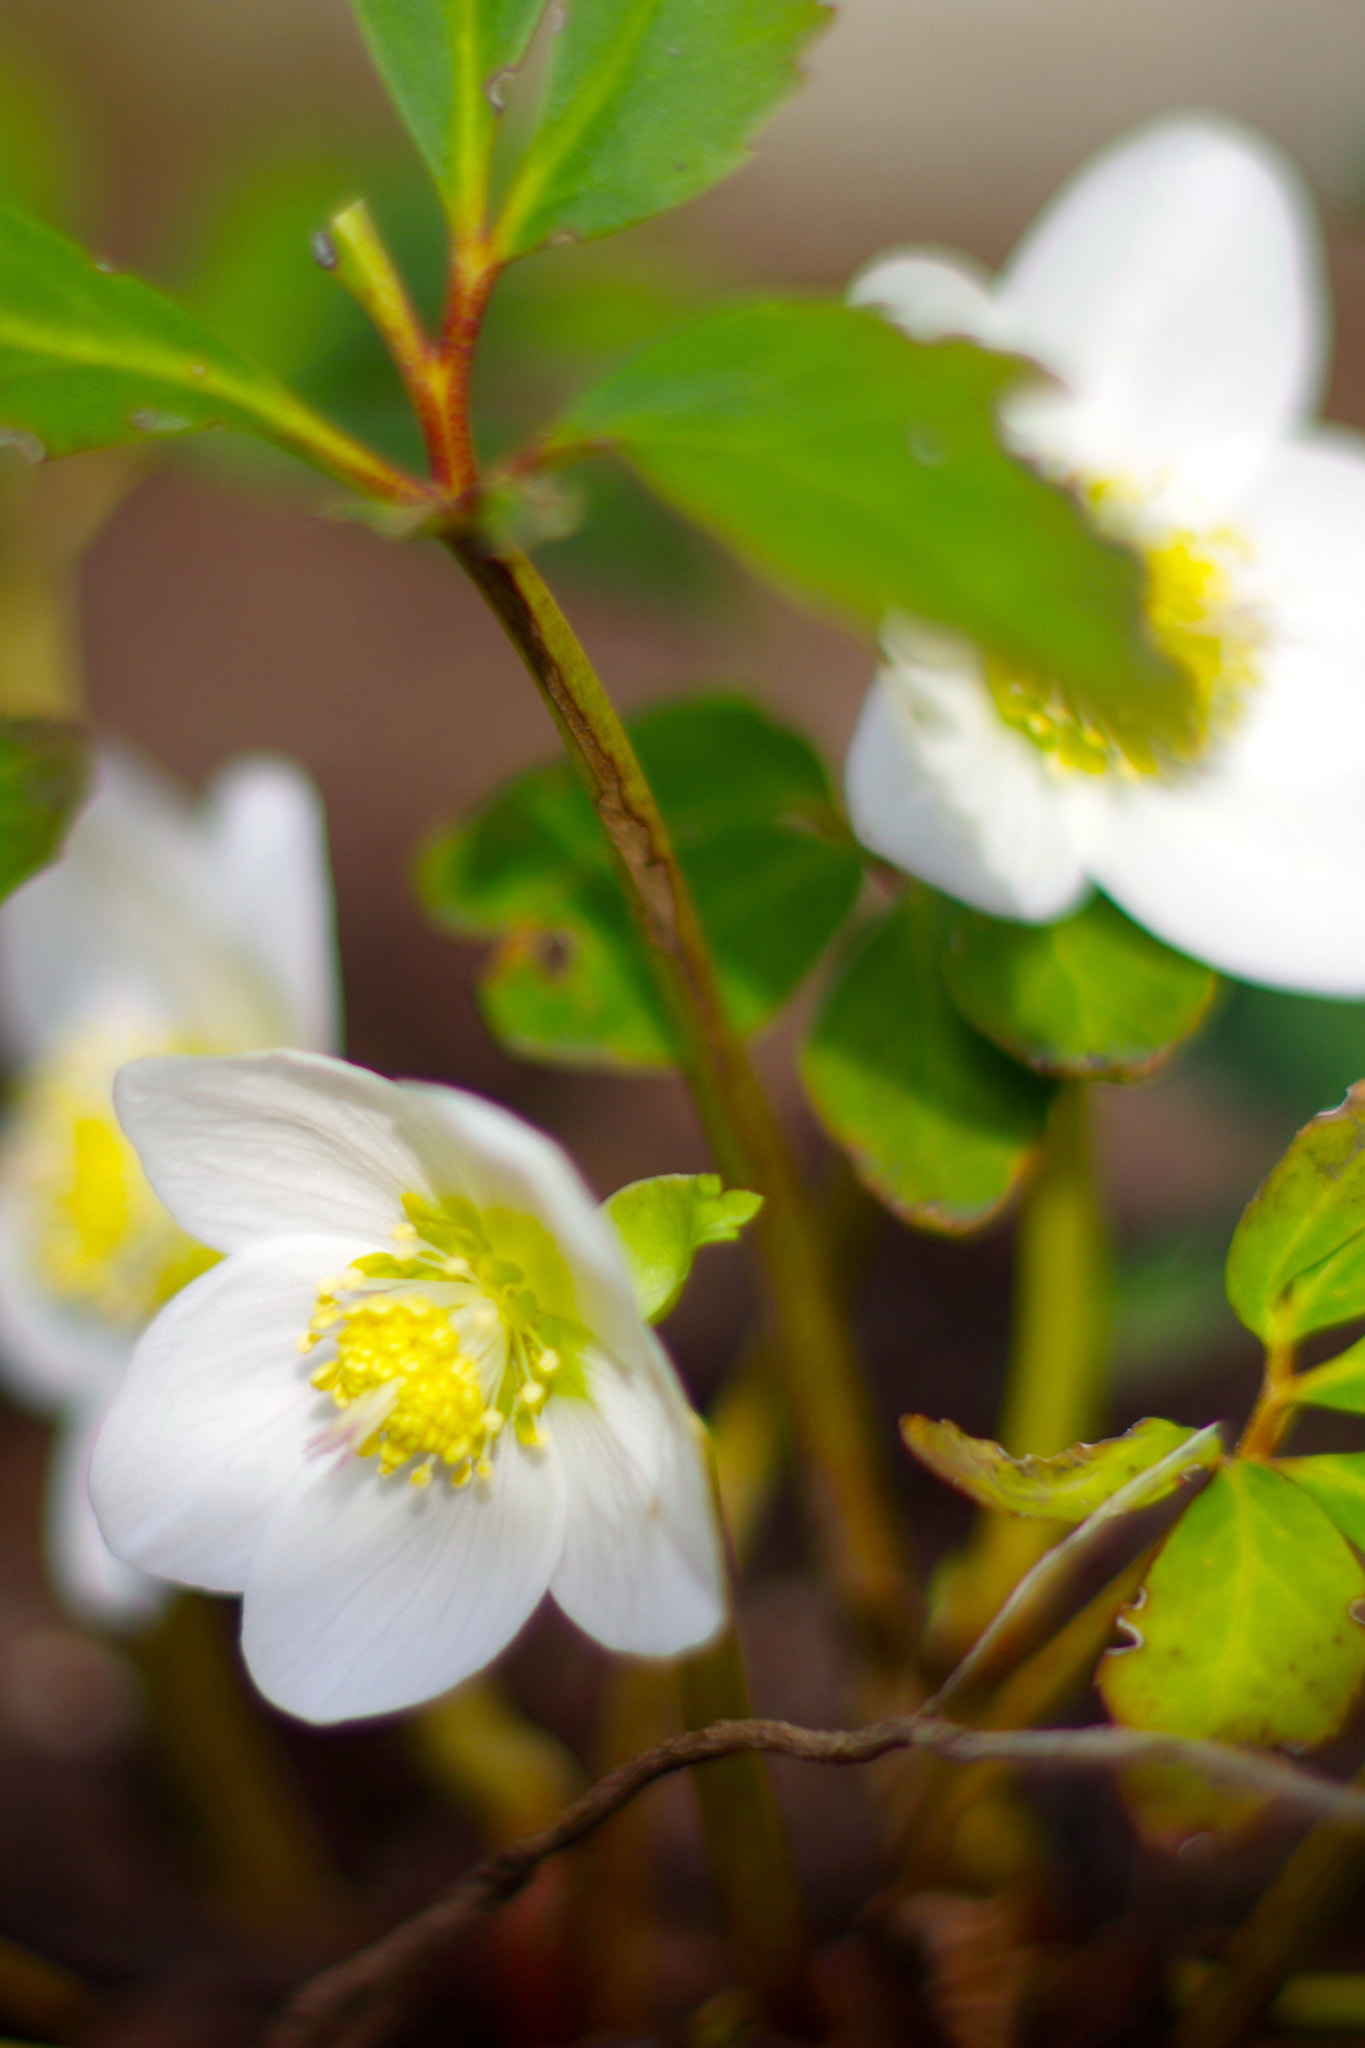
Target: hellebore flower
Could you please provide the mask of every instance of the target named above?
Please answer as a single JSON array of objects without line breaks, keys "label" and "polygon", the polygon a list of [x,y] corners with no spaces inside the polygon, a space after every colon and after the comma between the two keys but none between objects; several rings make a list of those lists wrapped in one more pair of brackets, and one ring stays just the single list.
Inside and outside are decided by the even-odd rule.
[{"label": "hellebore flower", "polygon": [[331,895],[320,803],[310,781],[285,761],[247,758],[225,768],[196,808],[161,776],[112,749],[101,760],[96,794],[73,828],[64,856],[0,908],[0,1030],[19,1070],[0,1150],[0,1379],[25,1403],[60,1420],[46,1509],[49,1562],[59,1590],[74,1611],[110,1625],[139,1623],[157,1608],[165,1591],[109,1555],[90,1508],[85,1473],[98,1422],[148,1320],[176,1289],[215,1260],[173,1222],[151,1190],[112,1109],[113,1075],[130,1058],[177,1048],[233,1050],[286,1043],[328,1050],[339,1031]]},{"label": "hellebore flower", "polygon": [[279,1707],[320,1723],[393,1711],[441,1693],[482,1667],[510,1641],[549,1589],[565,1614],[611,1649],[670,1655],[708,1639],[725,1619],[720,1556],[704,1460],[682,1386],[639,1312],[618,1240],[560,1148],[507,1111],[447,1086],[391,1082],[341,1062],[293,1052],[219,1058],[166,1057],[135,1062],[118,1077],[115,1101],[154,1188],[185,1231],[226,1256],[172,1299],[145,1334],[103,1424],[90,1472],[94,1503],[110,1547],[141,1569],[243,1597],[243,1653],[257,1685]]},{"label": "hellebore flower", "polygon": [[1365,441],[1308,423],[1323,381],[1325,291],[1311,207],[1290,167],[1258,138],[1211,118],[1156,123],[1109,149],[1060,193],[994,282],[959,259],[913,250],[878,261],[851,290],[921,341],[960,335],[1031,357],[1056,381],[1012,394],[1002,420],[1011,447],[1080,496],[1098,526],[1146,558],[1148,630],[1188,679],[1202,736],[1187,760],[1160,760],[1093,727],[1047,680],[895,617],[885,626],[885,661],[864,708],[847,764],[847,799],[858,836],[887,860],[994,916],[1046,923],[1078,909],[1094,884],[1165,941],[1237,977],[1321,993],[1365,994]]}]

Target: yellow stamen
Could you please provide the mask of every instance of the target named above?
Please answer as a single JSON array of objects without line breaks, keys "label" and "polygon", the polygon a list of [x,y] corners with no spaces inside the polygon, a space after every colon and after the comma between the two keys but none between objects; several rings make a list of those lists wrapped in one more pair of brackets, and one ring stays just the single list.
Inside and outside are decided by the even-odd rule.
[{"label": "yellow stamen", "polygon": [[55,1298],[126,1331],[136,1331],[188,1281],[215,1264],[217,1256],[179,1229],[148,1185],[135,1151],[116,1121],[110,1094],[113,1074],[126,1059],[168,1047],[139,1034],[101,1029],[79,1034],[38,1066],[21,1086],[0,1172],[25,1192],[34,1267]]},{"label": "yellow stamen", "polygon": [[[1185,529],[1141,548],[1148,572],[1144,612],[1156,646],[1186,675],[1192,688],[1198,754],[1233,725],[1258,677],[1263,635],[1256,615],[1237,601],[1233,568],[1246,546],[1234,532],[1220,529],[1201,533]],[[1090,774],[1158,772],[1165,764],[1139,740],[1120,735],[1087,716],[1056,682],[990,656],[985,663],[986,680],[1002,717],[1064,768]],[[1121,534],[1131,511],[1123,489],[1096,485],[1088,493],[1100,524]]]},{"label": "yellow stamen", "polygon": [[[434,1207],[412,1196],[406,1203],[412,1221],[392,1234],[400,1253],[365,1256],[347,1274],[321,1282],[310,1326],[297,1342],[302,1353],[328,1348],[311,1381],[343,1410],[355,1408],[351,1426],[326,1432],[322,1441],[348,1443],[358,1456],[375,1458],[382,1477],[408,1464],[411,1484],[425,1489],[439,1467],[457,1488],[492,1474],[492,1450],[508,1422],[517,1440],[530,1448],[544,1442],[536,1420],[548,1399],[550,1381],[572,1397],[584,1392],[578,1361],[584,1335],[566,1313],[572,1289],[559,1254],[538,1222],[499,1211],[479,1212],[462,1199]],[[543,1306],[539,1287],[548,1294],[553,1310]]]}]

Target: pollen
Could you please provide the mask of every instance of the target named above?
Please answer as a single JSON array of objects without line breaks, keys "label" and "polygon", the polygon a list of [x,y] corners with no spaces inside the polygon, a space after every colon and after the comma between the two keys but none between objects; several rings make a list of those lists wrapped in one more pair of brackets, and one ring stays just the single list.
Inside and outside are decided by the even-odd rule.
[{"label": "pollen", "polygon": [[117,1123],[110,1096],[112,1074],[125,1059],[149,1050],[144,1036],[131,1046],[123,1033],[82,1033],[41,1063],[23,1083],[0,1161],[0,1177],[21,1194],[34,1268],[53,1298],[124,1331],[136,1331],[185,1284],[215,1263],[217,1256],[180,1230],[151,1190],[134,1149]]},{"label": "pollen", "polygon": [[428,1484],[435,1464],[445,1465],[456,1484],[468,1481],[502,1423],[501,1414],[487,1410],[478,1363],[464,1350],[451,1311],[418,1293],[381,1294],[336,1311],[336,1296],[323,1293],[313,1327],[319,1337],[331,1335],[336,1355],[312,1375],[312,1383],[344,1409],[363,1402],[376,1421],[354,1446],[359,1457],[378,1456],[380,1473],[387,1475],[412,1460],[423,1461],[411,1476],[416,1484]]},{"label": "pollen", "polygon": [[[1148,629],[1159,650],[1184,673],[1192,692],[1197,756],[1232,727],[1258,680],[1263,634],[1256,612],[1237,596],[1237,571],[1247,555],[1246,544],[1230,529],[1181,530],[1140,548],[1148,572],[1144,609]],[[1154,774],[1164,766],[1155,751],[1087,716],[1058,683],[991,657],[985,664],[986,680],[1001,716],[1064,769],[1095,775],[1110,773]],[[1095,485],[1088,494],[1101,526],[1121,537],[1133,511],[1128,492]]]},{"label": "pollen", "polygon": [[496,1445],[504,1431],[529,1450],[544,1443],[541,1417],[552,1394],[584,1394],[580,1356],[587,1335],[563,1310],[563,1262],[536,1220],[499,1211],[480,1212],[463,1198],[435,1204],[410,1196],[406,1218],[392,1233],[394,1252],[362,1256],[347,1272],[321,1282],[309,1326],[298,1340],[301,1353],[320,1357],[311,1384],[332,1398],[339,1413],[317,1441],[375,1459],[381,1479],[405,1468],[413,1486],[427,1487],[439,1471],[455,1486],[493,1477]]}]

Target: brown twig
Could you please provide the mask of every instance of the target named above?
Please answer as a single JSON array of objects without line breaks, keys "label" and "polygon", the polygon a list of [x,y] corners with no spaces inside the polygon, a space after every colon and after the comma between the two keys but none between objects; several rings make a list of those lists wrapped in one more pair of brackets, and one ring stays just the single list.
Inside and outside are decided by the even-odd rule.
[{"label": "brown twig", "polygon": [[1106,1726],[1072,1730],[997,1730],[969,1727],[922,1714],[893,1717],[854,1731],[815,1730],[768,1718],[723,1722],[665,1740],[609,1773],[542,1831],[483,1861],[433,1904],[370,1946],[309,1981],[298,1991],[269,2038],[269,2048],[324,2048],[382,2038],[392,2003],[438,1954],[474,1924],[519,1893],[543,1861],[576,1845],[657,1779],[700,1764],[749,1750],[827,1764],[863,1764],[897,1749],[920,1749],[960,1763],[996,1762],[1077,1772],[1110,1772],[1141,1764],[1185,1765],[1215,1782],[1244,1789],[1340,1827],[1365,1830],[1365,1792],[1324,1779],[1280,1759],[1211,1742]]}]

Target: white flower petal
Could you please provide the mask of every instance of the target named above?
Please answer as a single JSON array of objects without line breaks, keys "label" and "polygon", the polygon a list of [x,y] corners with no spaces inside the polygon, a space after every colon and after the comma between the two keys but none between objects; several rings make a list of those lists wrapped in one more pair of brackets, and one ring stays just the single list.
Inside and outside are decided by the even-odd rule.
[{"label": "white flower petal", "polygon": [[284,1020],[262,968],[217,917],[215,885],[200,833],[173,786],[120,750],[106,749],[101,756],[97,794],[74,825],[62,860],[29,881],[0,910],[0,1018],[13,1051],[24,1060],[39,1056],[54,1035],[111,1006],[144,1014],[153,1029],[200,1036],[211,1043],[266,1044],[285,1036]]},{"label": "white flower petal", "polygon": [[854,831],[874,853],[975,907],[1000,916],[1042,923],[1065,915],[1082,901],[1088,889],[1073,812],[1086,793],[1065,790],[1035,746],[1005,725],[966,657],[957,668],[898,659],[891,644],[892,664],[883,669],[865,702],[846,765],[846,796]]},{"label": "white flower petal", "polygon": [[884,256],[855,277],[846,295],[850,305],[877,307],[914,340],[932,342],[951,337],[966,337],[989,345],[996,341],[1000,323],[987,272],[960,256],[931,249],[912,249]]},{"label": "white flower petal", "polygon": [[259,959],[279,1005],[282,1021],[277,1036],[293,1046],[324,1052],[337,1051],[340,1040],[340,996],[332,892],[323,809],[314,783],[289,760],[264,757],[246,757],[232,762],[215,777],[206,794],[202,826],[224,926]]},{"label": "white flower petal", "polygon": [[649,1343],[617,1236],[568,1156],[556,1142],[510,1112],[479,1097],[448,1087],[411,1082],[399,1084],[411,1105],[429,1179],[444,1193],[461,1193],[481,1207],[502,1207],[539,1218],[557,1245],[574,1279],[580,1318],[604,1349],[627,1365],[645,1360]]},{"label": "white flower petal", "polygon": [[1169,788],[1153,783],[1117,791],[1090,865],[1096,880],[1132,917],[1173,946],[1229,974],[1254,982],[1326,995],[1365,996],[1365,777],[1308,790],[1263,791],[1210,774]]},{"label": "white flower petal", "polygon": [[723,1626],[726,1614],[723,1564],[709,1483],[689,1409],[661,1357],[655,1374],[628,1373],[600,1364],[591,1376],[592,1401],[554,1399],[546,1412],[545,1427],[559,1447],[566,1467],[567,1519],[563,1556],[550,1584],[554,1598],[569,1617],[608,1648],[646,1655],[673,1655],[706,1641]]},{"label": "white flower petal", "polygon": [[170,1587],[124,1563],[109,1550],[95,1517],[89,1490],[89,1464],[107,1403],[102,1399],[72,1409],[61,1421],[48,1470],[45,1527],[48,1566],[60,1598],[77,1619],[103,1628],[132,1631],[143,1627],[160,1613],[170,1597]]},{"label": "white flower petal", "polygon": [[94,1316],[81,1314],[50,1297],[36,1276],[24,1191],[0,1183],[0,1383],[22,1403],[49,1415],[70,1398],[116,1385],[132,1353],[135,1339]]},{"label": "white flower petal", "polygon": [[1092,462],[1144,480],[1197,459],[1249,473],[1259,455],[1315,404],[1322,379],[1324,282],[1315,220],[1296,173],[1267,143],[1227,122],[1201,117],[1159,121],[1116,144],[1080,173],[1039,217],[1001,276],[996,298],[1011,342],[1062,377],[1085,415]]},{"label": "white flower petal", "polygon": [[241,1252],[192,1282],[162,1310],[141,1339],[101,1430],[91,1468],[91,1491],[106,1540],[117,1555],[147,1571],[212,1590],[237,1591],[245,1585],[256,1542],[282,1495],[299,1474],[333,1405],[309,1386],[310,1363],[297,1348],[313,1314],[319,1285],[373,1244],[351,1238],[294,1236]]},{"label": "white flower petal", "polygon": [[352,1458],[299,1480],[273,1517],[252,1563],[243,1609],[243,1653],[256,1685],[278,1706],[309,1721],[325,1723],[393,1712],[439,1695],[486,1665],[518,1632],[545,1592],[563,1543],[564,1483],[554,1446],[529,1454],[512,1439],[496,1447],[492,1482],[454,1489],[439,1476],[419,1490],[400,1472],[380,1482],[372,1462]]},{"label": "white flower petal", "polygon": [[1261,674],[1232,732],[1221,745],[1213,763],[1220,780],[1248,784],[1268,794],[1280,788],[1313,788],[1365,769],[1365,650],[1357,652],[1287,643],[1268,650],[1261,659]]},{"label": "white flower petal", "polygon": [[1236,522],[1249,547],[1248,576],[1273,631],[1275,643],[1328,648],[1358,656],[1365,677],[1365,497],[1365,437],[1333,426],[1282,444],[1257,480],[1254,491],[1237,507]]},{"label": "white flower petal", "polygon": [[227,1058],[172,1057],[137,1061],[122,1070],[115,1085],[115,1106],[157,1194],[185,1231],[213,1248],[229,1252],[278,1235],[309,1230],[344,1233],[371,1239],[371,1249],[386,1248],[405,1192],[435,1193],[424,1170],[417,1119],[404,1091],[370,1072],[319,1055],[280,1051]]}]

